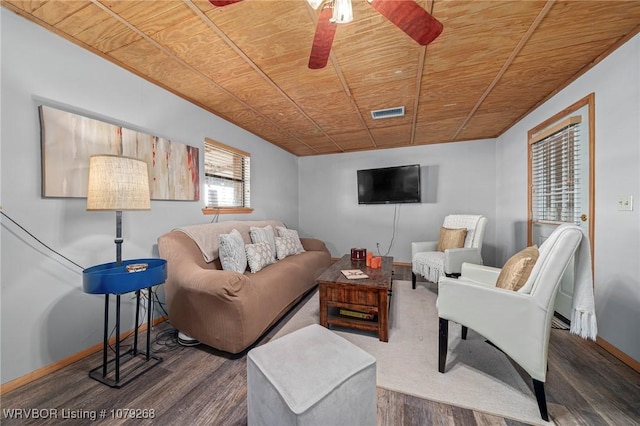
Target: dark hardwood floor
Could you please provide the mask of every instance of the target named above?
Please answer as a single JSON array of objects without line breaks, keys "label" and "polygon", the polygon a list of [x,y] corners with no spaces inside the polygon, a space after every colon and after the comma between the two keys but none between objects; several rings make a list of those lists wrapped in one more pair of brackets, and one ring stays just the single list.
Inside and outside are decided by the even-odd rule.
[{"label": "dark hardwood floor", "polygon": [[[3,425],[153,424],[158,425],[245,425],[247,419],[246,396],[246,354],[231,356],[204,346],[186,348],[178,345],[175,332],[167,322],[155,327],[154,352],[164,358],[163,362],[121,389],[112,389],[88,377],[88,371],[101,363],[101,353],[94,354],[65,368],[1,396],[2,414],[0,421]],[[553,329],[551,335],[549,358],[549,372],[545,386],[551,419],[559,425],[640,425],[640,375],[594,343],[569,334],[566,330]],[[378,425],[523,425],[520,422],[378,388]],[[395,267],[395,279],[410,280],[410,268]],[[266,342],[290,316],[293,311],[264,336],[258,344]],[[9,419],[10,414],[22,413],[22,419]],[[144,418],[124,418],[125,414]]]}]

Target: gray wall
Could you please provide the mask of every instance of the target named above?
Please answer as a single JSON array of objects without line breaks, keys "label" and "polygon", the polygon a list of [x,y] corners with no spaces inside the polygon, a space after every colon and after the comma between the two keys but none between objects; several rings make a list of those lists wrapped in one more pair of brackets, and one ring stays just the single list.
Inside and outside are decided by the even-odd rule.
[{"label": "gray wall", "polygon": [[[40,129],[37,106],[44,103],[89,115],[202,148],[205,136],[252,153],[252,202],[256,207],[252,215],[222,216],[219,220],[278,218],[292,227],[298,227],[298,197],[297,158],[253,135],[175,96],[27,21],[4,8],[0,8],[2,77],[1,132],[1,190],[3,211],[45,243],[84,267],[114,261],[115,212],[86,212],[86,199],[43,199],[40,195]],[[82,289],[81,269],[51,253],[3,217],[1,221],[1,382],[6,382],[102,342],[103,296],[85,294]],[[159,235],[181,225],[209,222],[213,218],[200,213],[204,202],[152,201],[150,211],[123,213],[123,257],[127,259],[157,256],[156,240]],[[131,300],[127,297],[123,318],[127,320],[126,330],[132,326]]]},{"label": "gray wall", "polygon": [[[387,254],[393,235],[394,215],[397,209],[395,238],[389,254],[398,262],[411,262],[411,241],[437,240],[444,216],[451,213],[484,214],[489,220],[482,254],[486,264],[495,265],[495,201],[495,140],[483,140],[479,141],[440,144],[374,151],[299,158],[300,192],[300,227],[308,232],[322,235],[334,257],[339,257],[349,252],[351,247],[363,247],[377,254],[376,242],[380,244],[380,254]],[[382,205],[358,205],[356,171],[362,169],[393,166],[420,163],[422,182],[422,203],[416,204]]]},{"label": "gray wall", "polygon": [[[527,195],[527,131],[592,92],[595,96],[595,249],[594,257],[596,312],[600,337],[640,362],[640,118],[640,34],[636,36],[584,75],[534,111],[497,140],[497,219],[500,251],[499,256],[501,262],[526,245]],[[618,196],[632,195],[634,199],[634,211],[618,211]]]}]

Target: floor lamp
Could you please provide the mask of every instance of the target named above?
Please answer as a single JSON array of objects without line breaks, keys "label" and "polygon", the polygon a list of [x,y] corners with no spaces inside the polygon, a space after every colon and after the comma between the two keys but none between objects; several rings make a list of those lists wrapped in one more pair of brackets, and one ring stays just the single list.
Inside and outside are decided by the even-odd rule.
[{"label": "floor lamp", "polygon": [[[83,283],[86,292],[94,294],[105,294],[103,365],[90,371],[90,377],[110,386],[119,388],[163,360],[150,355],[151,308],[152,302],[150,292],[147,316],[147,351],[145,355],[146,368],[131,378],[121,381],[120,374],[121,355],[120,350],[120,310],[121,294],[136,291],[136,306],[135,329],[133,349],[124,354],[122,363],[133,359],[142,354],[138,352],[137,345],[140,299],[140,291],[143,287],[151,290],[152,286],[162,283],[166,278],[166,261],[159,259],[145,259],[122,261],[122,210],[150,210],[150,193],[147,163],[135,158],[111,155],[95,155],[90,157],[87,199],[87,211],[116,211],[116,262],[88,268],[83,273]],[[116,294],[116,339],[115,358],[108,362],[108,340],[109,294]],[[115,362],[115,379],[108,377],[108,364]],[[147,363],[153,359],[155,363]]]}]

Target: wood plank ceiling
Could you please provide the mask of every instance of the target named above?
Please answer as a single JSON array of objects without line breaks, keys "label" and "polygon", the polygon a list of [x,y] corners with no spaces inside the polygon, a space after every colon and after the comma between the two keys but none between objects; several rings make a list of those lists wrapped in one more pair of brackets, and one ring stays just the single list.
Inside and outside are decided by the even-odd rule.
[{"label": "wood plank ceiling", "polygon": [[[545,1],[457,0],[417,1],[444,25],[444,32],[427,47],[420,46],[378,13],[364,0],[353,0],[354,22],[338,26],[328,66],[320,70],[308,70],[307,63],[318,13],[303,0],[247,0],[223,7],[215,7],[205,0],[27,0],[4,0],[1,5],[122,67],[247,130],[297,156],[316,155],[480,139],[497,137],[524,115],[595,64],[614,49],[640,31],[640,1]],[[404,105],[404,117],[373,120],[369,111]]]}]

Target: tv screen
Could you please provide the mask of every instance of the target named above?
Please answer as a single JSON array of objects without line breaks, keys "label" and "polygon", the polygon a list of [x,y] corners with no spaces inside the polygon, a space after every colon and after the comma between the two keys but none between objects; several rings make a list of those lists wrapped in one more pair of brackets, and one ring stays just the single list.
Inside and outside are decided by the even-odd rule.
[{"label": "tv screen", "polygon": [[358,204],[384,204],[407,203],[421,203],[420,175],[420,165],[415,165],[409,165],[393,167],[361,170],[357,170],[358,200]]}]

